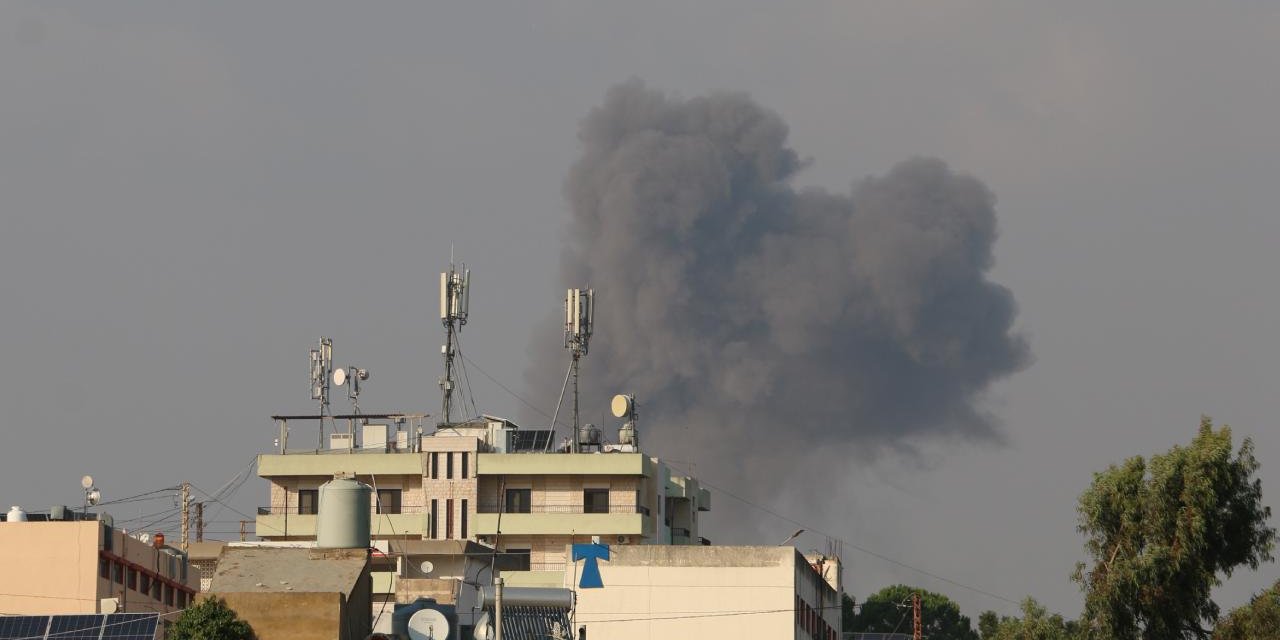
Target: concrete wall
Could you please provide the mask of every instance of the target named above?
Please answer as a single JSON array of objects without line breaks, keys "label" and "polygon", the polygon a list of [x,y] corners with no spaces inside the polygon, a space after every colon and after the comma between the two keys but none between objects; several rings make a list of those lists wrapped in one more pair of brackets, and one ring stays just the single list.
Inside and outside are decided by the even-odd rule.
[{"label": "concrete wall", "polygon": [[78,613],[95,613],[98,609],[99,585],[98,566],[101,528],[99,522],[0,522],[0,598],[0,611],[7,613],[36,614]]},{"label": "concrete wall", "polygon": [[[339,593],[272,593],[220,593],[208,594],[202,597],[224,599],[229,607],[252,627],[257,640],[363,640],[363,636],[354,636],[345,615],[349,607]],[[367,617],[369,610],[367,605],[363,610]]]}]

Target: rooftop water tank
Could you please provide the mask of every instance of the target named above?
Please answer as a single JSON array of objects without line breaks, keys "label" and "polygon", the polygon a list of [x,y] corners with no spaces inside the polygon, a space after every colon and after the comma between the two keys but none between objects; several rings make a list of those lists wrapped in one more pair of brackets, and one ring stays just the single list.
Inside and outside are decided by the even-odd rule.
[{"label": "rooftop water tank", "polygon": [[368,548],[370,544],[370,527],[371,489],[369,485],[347,478],[337,478],[321,485],[318,492],[317,546],[321,548]]},{"label": "rooftop water tank", "polygon": [[18,505],[13,505],[6,515],[6,522],[23,522],[27,521],[27,517],[26,512],[22,510]]},{"label": "rooftop water tank", "polygon": [[599,445],[601,442],[601,430],[593,424],[588,423],[579,427],[579,444]]}]

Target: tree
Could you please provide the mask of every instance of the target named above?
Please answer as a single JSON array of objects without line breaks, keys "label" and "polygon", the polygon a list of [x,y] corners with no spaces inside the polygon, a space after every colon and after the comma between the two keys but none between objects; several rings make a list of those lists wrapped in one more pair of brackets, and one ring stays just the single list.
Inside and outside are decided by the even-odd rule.
[{"label": "tree", "polygon": [[1254,597],[1249,604],[1233,610],[1215,629],[1214,640],[1280,640],[1280,581],[1277,581],[1271,588]]},{"label": "tree", "polygon": [[1211,599],[1211,589],[1240,565],[1253,568],[1270,559],[1276,531],[1266,525],[1271,510],[1261,503],[1261,482],[1254,477],[1259,465],[1253,454],[1253,444],[1247,437],[1233,457],[1230,427],[1216,429],[1206,416],[1190,446],[1177,446],[1147,461],[1138,455],[1095,475],[1092,484],[1079,500],[1079,531],[1086,536],[1086,550],[1092,558],[1091,568],[1080,562],[1073,576],[1085,593],[1085,610],[1081,623],[1089,628],[1089,636],[1117,640],[1170,640],[1182,638],[1207,638],[1210,633],[1204,626],[1217,620],[1220,608]]},{"label": "tree", "polygon": [[1032,598],[1028,597],[1021,604],[1023,618],[1005,617],[997,617],[995,612],[989,611],[983,613],[980,618],[983,640],[1070,640],[1078,636],[1076,623],[1065,621],[1060,614],[1048,614],[1046,609]]},{"label": "tree", "polygon": [[171,640],[252,640],[254,636],[251,627],[246,621],[240,620],[235,612],[227,606],[224,600],[216,598],[208,598],[184,610],[178,618],[167,636]]},{"label": "tree", "polygon": [[848,632],[911,633],[911,594],[920,592],[922,599],[923,634],[932,640],[978,640],[979,636],[973,629],[969,618],[961,614],[958,605],[943,595],[903,585],[894,585],[883,589],[867,598],[844,631]]}]

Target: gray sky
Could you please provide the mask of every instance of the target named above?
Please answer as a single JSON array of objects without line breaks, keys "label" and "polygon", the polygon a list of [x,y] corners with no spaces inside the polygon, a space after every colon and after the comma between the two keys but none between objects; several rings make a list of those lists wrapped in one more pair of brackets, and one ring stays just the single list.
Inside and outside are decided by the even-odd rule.
[{"label": "gray sky", "polygon": [[[1203,412],[1256,439],[1265,495],[1280,496],[1280,436],[1274,426],[1280,345],[1268,335],[1278,310],[1273,187],[1280,164],[1280,88],[1271,79],[1280,63],[1280,10],[1269,4],[1075,3],[1031,9],[1021,4],[843,3],[798,5],[521,3],[501,8],[297,3],[0,4],[0,363],[6,442],[0,457],[1,500],[34,508],[79,501],[78,476],[92,472],[110,499],[190,480],[211,492],[272,443],[271,412],[307,410],[304,353],[321,333],[335,338],[337,359],[372,369],[363,408],[436,411],[439,329],[432,300],[451,242],[477,274],[464,350],[485,371],[519,391],[535,322],[560,305],[560,239],[567,217],[560,186],[578,153],[577,123],[611,86],[632,77],[687,98],[718,89],[745,91],[791,126],[790,145],[813,162],[795,181],[838,192],[913,155],[933,155],[982,180],[997,194],[1000,229],[993,279],[1013,289],[1036,362],[993,389],[987,403],[1009,433],[1006,448],[924,441],[925,465],[895,459],[831,472],[830,509],[796,513],[784,498],[769,506],[877,552],[1016,600],[1028,593],[1071,616],[1079,612],[1079,594],[1067,577],[1083,550],[1075,525],[1074,499],[1105,464],[1189,440]],[[946,591],[973,614],[1005,603],[905,571],[846,547],[847,589],[858,598],[893,580]],[[1231,607],[1277,576],[1273,565],[1232,579],[1220,600]],[[521,403],[471,371],[481,409],[516,416]],[[265,482],[254,478],[235,497],[242,512],[266,500]],[[160,501],[120,508],[121,519],[164,509]],[[795,527],[757,513],[780,540]],[[239,516],[223,511],[212,530],[233,531]],[[728,522],[710,537],[731,542]],[[822,536],[805,536],[801,544],[822,548]]]}]

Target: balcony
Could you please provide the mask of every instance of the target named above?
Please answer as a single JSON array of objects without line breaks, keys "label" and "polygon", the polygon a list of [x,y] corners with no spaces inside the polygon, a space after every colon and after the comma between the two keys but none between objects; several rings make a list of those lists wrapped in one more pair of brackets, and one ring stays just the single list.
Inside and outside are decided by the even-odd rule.
[{"label": "balcony", "polygon": [[646,517],[645,509],[634,505],[610,507],[606,512],[586,512],[584,505],[540,505],[519,513],[507,512],[499,513],[498,505],[481,503],[478,507],[475,527],[477,535],[495,535],[499,533],[506,535],[618,535],[643,536]]},{"label": "balcony", "polygon": [[[274,538],[314,538],[316,534],[317,516],[312,514],[299,514],[296,507],[286,509],[279,507],[258,507],[255,532],[260,537],[269,539]],[[374,538],[405,535],[424,536],[428,530],[428,509],[420,506],[403,506],[400,513],[390,514],[371,514],[370,521],[371,534]]]}]

